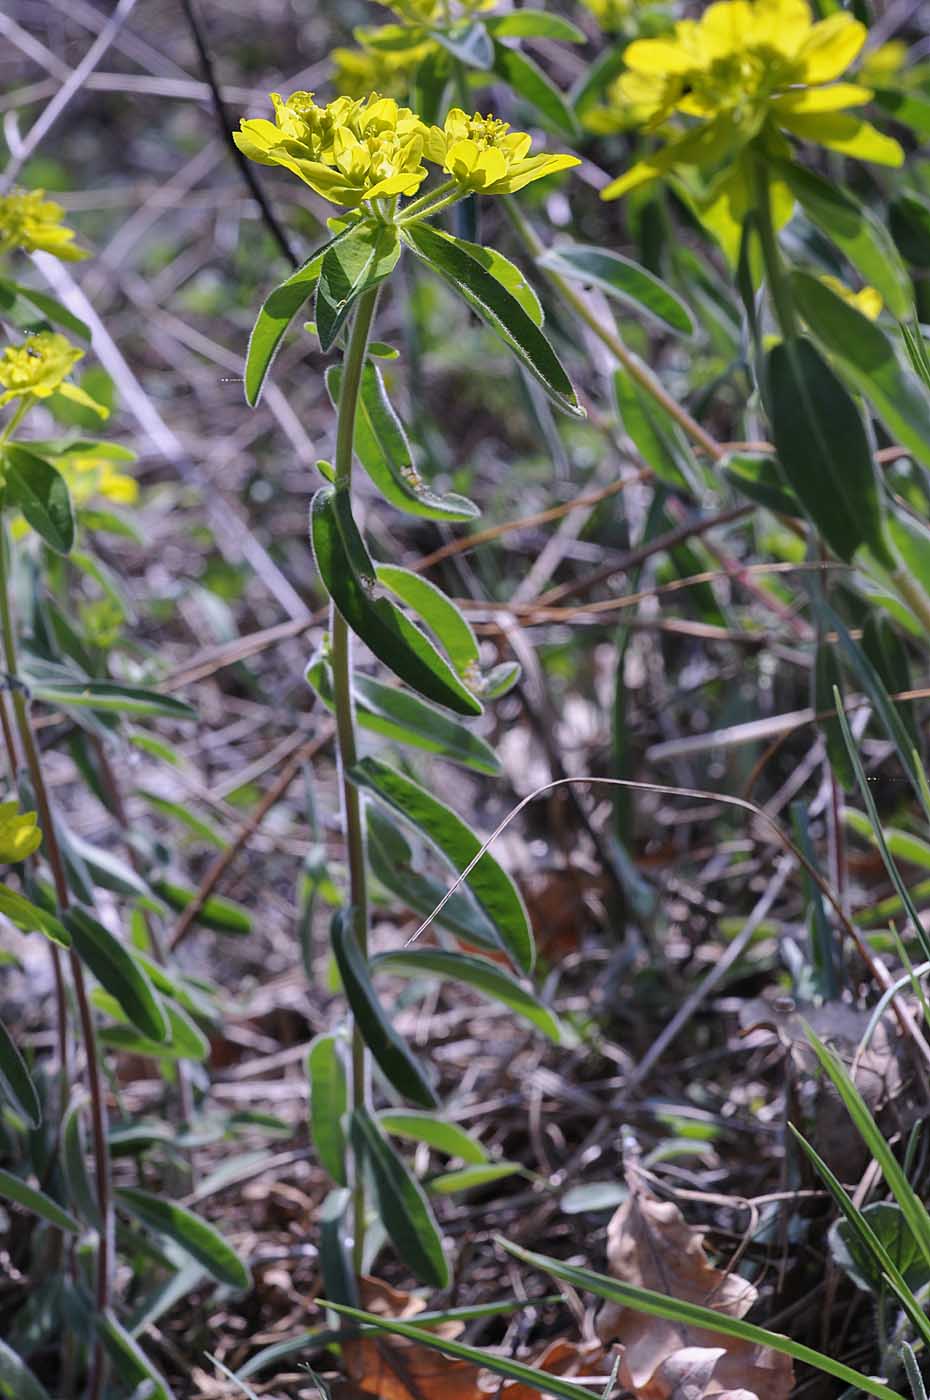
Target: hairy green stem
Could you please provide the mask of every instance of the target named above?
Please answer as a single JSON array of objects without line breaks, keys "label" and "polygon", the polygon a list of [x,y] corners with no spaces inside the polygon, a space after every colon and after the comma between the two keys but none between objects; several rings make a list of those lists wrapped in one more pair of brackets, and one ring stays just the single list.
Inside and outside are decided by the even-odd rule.
[{"label": "hairy green stem", "polygon": [[[609,350],[637,384],[656,401],[669,417],[673,419],[698,448],[716,461],[725,457],[725,449],[668,392],[648,367],[624,345],[614,328],[604,325],[588,304],[583,295],[553,269],[540,266],[540,271],[560,298]],[[505,197],[501,203],[518,236],[532,257],[537,260],[546,252],[545,248],[513,197]]]},{"label": "hairy green stem", "polygon": [[[360,793],[347,776],[357,759],[354,706],[351,681],[351,635],[344,619],[333,604],[331,611],[331,659],[333,679],[333,698],[344,826],[349,874],[349,890],[355,936],[363,956],[367,956],[368,934],[368,908],[365,841]],[[354,314],[344,362],[339,399],[335,459],[335,488],[351,490],[354,435],[358,399],[367,346],[378,297],[377,287],[362,294]],[[352,1033],[352,1102],[355,1109],[368,1107],[370,1070],[367,1048],[357,1024]],[[353,1261],[357,1273],[361,1272],[366,1226],[364,1180],[356,1162],[352,1181]]]},{"label": "hairy green stem", "polygon": [[757,219],[766,277],[780,330],[787,339],[797,334],[797,319],[776,233],[772,211],[769,168],[765,156],[756,156],[753,166],[754,194],[754,207]]},{"label": "hairy green stem", "polygon": [[[40,755],[32,730],[25,690],[19,679],[16,640],[9,594],[9,573],[5,522],[0,512],[0,628],[6,672],[11,691],[15,721],[36,801],[43,838],[43,848],[51,870],[59,908],[63,911],[69,907],[70,895],[64,862],[58,841]],[[99,1067],[95,1028],[81,963],[73,949],[68,956],[84,1044],[88,1085],[90,1096],[97,1204],[102,1224],[97,1253],[96,1304],[99,1314],[109,1307],[113,1238],[113,1223],[107,1140],[106,1110]],[[99,1340],[94,1347],[86,1400],[97,1400],[102,1392],[105,1376],[105,1354]]]}]

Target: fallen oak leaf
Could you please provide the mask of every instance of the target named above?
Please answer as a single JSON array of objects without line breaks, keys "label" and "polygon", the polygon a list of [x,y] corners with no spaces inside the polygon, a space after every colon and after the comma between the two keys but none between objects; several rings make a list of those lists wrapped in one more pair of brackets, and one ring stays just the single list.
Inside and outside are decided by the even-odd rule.
[{"label": "fallen oak leaf", "polygon": [[[772,1349],[666,1319],[637,1312],[614,1303],[606,1303],[598,1316],[597,1331],[602,1342],[619,1341],[624,1348],[619,1380],[642,1400],[702,1400],[706,1395],[738,1400],[786,1400],[794,1382],[791,1358]],[[617,1279],[740,1319],[756,1302],[756,1288],[736,1274],[726,1274],[711,1263],[703,1246],[703,1232],[690,1226],[673,1203],[657,1199],[631,1171],[629,1197],[615,1213],[608,1226],[608,1271]]]}]

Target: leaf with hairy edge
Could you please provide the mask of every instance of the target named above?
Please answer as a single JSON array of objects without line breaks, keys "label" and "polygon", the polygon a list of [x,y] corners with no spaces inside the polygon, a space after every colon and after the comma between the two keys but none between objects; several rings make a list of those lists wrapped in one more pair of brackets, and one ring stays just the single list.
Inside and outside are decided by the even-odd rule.
[{"label": "leaf with hairy edge", "polygon": [[26,1064],[5,1025],[0,1020],[0,1089],[32,1129],[38,1128],[42,1120],[42,1111],[38,1094]]},{"label": "leaf with hairy edge", "polygon": [[362,293],[384,280],[396,264],[400,255],[400,245],[394,225],[363,223],[329,245],[322,258],[315,305],[315,319],[321,347],[325,352],[330,349],[344,324],[355,301]]},{"label": "leaf with hairy edge", "polygon": [[891,434],[925,465],[930,466],[930,395],[910,366],[901,359],[893,342],[886,332],[816,278],[797,271],[790,279],[798,309],[823,347],[836,358],[838,369],[863,396]]},{"label": "leaf with hairy edge", "polygon": [[168,1041],[169,1025],[162,1006],[147,976],[130,952],[101,924],[80,908],[72,908],[64,916],[64,922],[71,935],[74,950],[103,988],[116,998],[130,1023],[149,1038],[157,1042]]},{"label": "leaf with hairy edge", "polygon": [[[387,818],[377,806],[371,805],[367,809],[368,853],[372,871],[378,881],[404,905],[424,918],[430,916],[445,895],[445,888],[413,867],[413,852],[398,826]],[[505,951],[500,937],[481,907],[464,888],[457,891],[449,898],[436,918],[436,923],[452,932],[456,938],[465,943],[501,952]]]},{"label": "leaf with hairy edge", "polygon": [[[403,426],[388,397],[380,370],[369,362],[363,368],[354,439],[355,454],[368,475],[388,503],[405,512],[419,517],[452,521],[466,521],[478,517],[478,508],[468,499],[455,493],[438,494],[420,475],[414,464],[412,450]],[[342,366],[331,366],[326,372],[326,384],[333,404],[337,407],[342,373]]]},{"label": "leaf with hairy edge", "polygon": [[809,340],[798,337],[781,341],[768,352],[765,369],[766,397],[779,464],[813,524],[839,557],[849,563],[861,545],[868,545],[883,564],[889,562],[890,555],[882,533],[882,505],[870,447],[857,405]]},{"label": "leaf with hairy edge", "polygon": [[460,714],[475,715],[482,713],[481,705],[459,680],[426,636],[416,627],[387,598],[372,598],[359,577],[352,571],[332,509],[333,490],[327,487],[316,493],[311,504],[311,538],[316,564],[328,593],[353,632],[390,670],[424,696]]},{"label": "leaf with hairy edge", "polygon": [[80,1234],[82,1228],[78,1220],[45,1193],[32,1187],[13,1174],[4,1170],[0,1170],[0,1197],[19,1204],[58,1229],[71,1234]]},{"label": "leaf with hairy edge", "polygon": [[[356,705],[356,719],[359,727],[380,734],[397,742],[430,752],[469,769],[492,776],[500,774],[500,764],[494,752],[486,742],[444,712],[425,703],[404,688],[381,682],[357,672],[352,679]],[[329,667],[318,652],[311,660],[306,673],[307,680],[326,707],[333,711],[332,679]]]},{"label": "leaf with hairy edge", "polygon": [[541,327],[544,320],[544,313],[537,294],[520,269],[506,257],[495,249],[454,236],[441,229],[436,229],[444,236],[479,262],[521,305],[535,325]]},{"label": "leaf with hairy edge", "polygon": [[337,239],[333,239],[316,252],[271,292],[263,304],[255,321],[248,344],[245,369],[245,395],[248,404],[254,408],[258,403],[268,374],[286,331],[302,307],[312,295],[316,286],[325,254]]},{"label": "leaf with hairy edge", "polygon": [[497,1001],[533,1025],[555,1043],[563,1043],[563,1029],[557,1017],[531,992],[527,990],[508,973],[487,960],[460,953],[429,948],[404,948],[378,955],[371,959],[370,966],[373,972],[381,970],[409,977],[438,977],[468,985],[490,999]]},{"label": "leaf with hairy edge", "polygon": [[372,985],[367,963],[360,949],[352,925],[351,910],[334,913],[331,925],[331,941],[336,962],[350,1009],[365,1042],[379,1068],[395,1089],[413,1102],[424,1107],[435,1107],[437,1099],[425,1072],[389,1019]]},{"label": "leaf with hairy edge", "polygon": [[531,104],[545,122],[570,139],[578,138],[579,129],[574,113],[563,95],[541,68],[518,49],[509,47],[494,39],[493,70],[510,85],[514,92]]},{"label": "leaf with hairy edge", "polygon": [[837,1378],[846,1384],[882,1400],[905,1400],[900,1394],[876,1379],[867,1376],[824,1354],[794,1340],[708,1307],[689,1302],[631,1284],[623,1283],[608,1276],[529,1251],[498,1236],[499,1245],[523,1263],[563,1280],[582,1292],[590,1292],[620,1306],[650,1315],[731,1337],[780,1352]]},{"label": "leaf with hairy edge", "polygon": [[694,334],[695,326],[693,315],[685,302],[661,280],[633,261],[609,250],[587,245],[568,243],[549,249],[539,260],[539,265],[569,280],[596,287],[609,296],[643,311],[669,328],[687,336]]},{"label": "leaf with hairy edge", "polygon": [[421,1283],[444,1289],[449,1283],[449,1271],[436,1221],[423,1190],[375,1122],[365,1110],[355,1110],[351,1122],[352,1149],[370,1166],[382,1222],[399,1255]]},{"label": "leaf with hairy edge", "polygon": [[66,948],[71,946],[70,935],[58,919],[52,914],[32,902],[24,896],[0,883],[0,914],[6,917],[22,933],[39,932],[61,947]]},{"label": "leaf with hairy edge", "polygon": [[64,477],[51,463],[19,444],[7,443],[0,454],[7,504],[19,510],[29,524],[49,547],[59,554],[68,554],[74,544],[75,522],[70,493]]},{"label": "leaf with hairy edge", "polygon": [[812,223],[838,246],[866,282],[878,290],[891,313],[899,319],[910,315],[913,307],[913,293],[910,276],[888,230],[866,204],[836,183],[789,162],[778,162],[778,171]]},{"label": "leaf with hairy edge", "polygon": [[381,1128],[389,1134],[425,1144],[451,1157],[456,1157],[472,1165],[479,1165],[488,1162],[488,1155],[481,1143],[462,1127],[430,1113],[395,1110],[384,1110],[377,1115],[377,1120]]},{"label": "leaf with hairy edge", "polygon": [[307,1058],[307,1067],[310,1091],[309,1111],[311,1136],[319,1161],[333,1181],[342,1186],[346,1186],[346,1143],[342,1125],[348,1102],[346,1073],[340,1053],[338,1038],[332,1034],[319,1034],[311,1043]]},{"label": "leaf with hairy edge", "polygon": [[530,373],[536,378],[555,405],[574,416],[584,416],[568,376],[544,335],[512,294],[479,262],[454,240],[423,223],[414,225],[404,231],[405,239],[417,254],[455,290],[506,344]]},{"label": "leaf with hairy edge", "polygon": [[5,279],[0,279],[0,306],[17,324],[26,325],[30,319],[34,321],[34,314],[17,304],[24,301],[40,312],[48,323],[60,326],[88,342],[91,340],[91,331],[87,324],[56,299],[48,294]]},{"label": "leaf with hairy edge", "polygon": [[128,1331],[121,1325],[112,1310],[108,1309],[95,1317],[96,1329],[115,1371],[126,1384],[138,1390],[149,1382],[153,1388],[149,1391],[148,1400],[175,1400],[175,1396],[163,1378]]},{"label": "leaf with hairy edge", "polygon": [[219,1282],[236,1289],[248,1289],[251,1283],[250,1272],[233,1248],[226,1242],[214,1226],[178,1203],[138,1188],[119,1188],[115,1194],[117,1203],[143,1224],[158,1233],[172,1240]]},{"label": "leaf with hairy edge", "polygon": [[415,611],[440,641],[461,678],[473,681],[478,680],[480,661],[478,643],[473,630],[454,602],[434,584],[421,575],[399,566],[383,564],[377,566],[377,580]]},{"label": "leaf with hairy edge", "polygon": [[0,1339],[0,1394],[10,1400],[49,1400],[48,1393],[35,1377],[21,1357],[5,1342]]},{"label": "leaf with hairy edge", "polygon": [[[387,807],[415,827],[449,862],[459,874],[481,850],[480,841],[462,819],[418,784],[375,758],[367,757],[356,764],[349,774],[352,781],[368,790]],[[523,900],[514,882],[489,852],[484,852],[465,882],[499,933],[502,942],[517,965],[525,972],[531,972],[535,956],[532,934]]]}]

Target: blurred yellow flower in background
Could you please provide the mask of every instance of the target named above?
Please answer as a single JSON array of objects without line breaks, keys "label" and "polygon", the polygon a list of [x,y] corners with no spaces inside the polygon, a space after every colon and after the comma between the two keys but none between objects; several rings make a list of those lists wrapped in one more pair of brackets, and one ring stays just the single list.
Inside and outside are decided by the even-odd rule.
[{"label": "blurred yellow flower in background", "polygon": [[37,850],[42,840],[42,834],[37,825],[37,815],[34,811],[24,813],[19,811],[18,803],[14,800],[0,802],[0,863],[16,863],[25,859]]},{"label": "blurred yellow flower in background", "polygon": [[876,288],[867,285],[855,292],[844,284],[840,279],[824,273],[819,280],[847,303],[871,321],[877,319],[883,308],[883,298]]},{"label": "blurred yellow flower in background", "polygon": [[16,247],[26,252],[43,251],[53,254],[63,261],[78,261],[88,256],[87,252],[74,243],[75,235],[73,230],[62,224],[64,210],[58,203],[44,199],[44,190],[18,191],[0,197],[0,253]]},{"label": "blurred yellow flower in background", "polygon": [[66,337],[57,332],[43,331],[32,335],[21,345],[7,347],[0,356],[0,386],[4,391],[0,396],[0,407],[17,398],[33,397],[43,399],[57,393],[93,411],[103,418],[108,417],[108,409],[90,396],[85,390],[66,381],[76,365],[83,357],[84,352],[71,344]]},{"label": "blurred yellow flower in background", "polygon": [[409,91],[414,73],[421,63],[439,47],[434,41],[426,40],[403,48],[383,48],[363,42],[359,49],[335,48],[330,56],[334,65],[332,84],[338,92],[351,98],[362,97],[375,90],[388,97],[401,98]]},{"label": "blurred yellow flower in background", "polygon": [[116,464],[134,459],[134,454],[113,444],[79,443],[55,458],[55,465],[67,482],[75,505],[80,506],[99,496],[119,505],[135,504],[139,496],[139,486],[135,478],[120,470]]},{"label": "blurred yellow flower in background", "polygon": [[426,158],[438,164],[465,189],[486,194],[509,194],[540,178],[581,163],[577,157],[565,154],[538,154],[530,157],[531,138],[529,134],[511,131],[509,123],[490,116],[468,115],[460,108],[452,108],[447,116],[443,128],[433,126],[429,131],[425,151]]},{"label": "blurred yellow flower in background", "polygon": [[898,166],[904,158],[900,146],[850,109],[861,107],[872,98],[871,90],[858,84],[836,81],[856,59],[866,38],[866,27],[843,10],[815,23],[806,0],[716,0],[698,20],[680,20],[668,37],[634,41],[625,51],[626,68],[611,89],[611,106],[622,112],[632,108],[646,129],[660,129],[673,119],[684,117],[688,123],[682,135],[672,127],[667,144],[616,179],[601,194],[609,200],[679,167],[714,167],[734,158],[750,141],[763,136],[784,151],[784,133],[866,160]]}]

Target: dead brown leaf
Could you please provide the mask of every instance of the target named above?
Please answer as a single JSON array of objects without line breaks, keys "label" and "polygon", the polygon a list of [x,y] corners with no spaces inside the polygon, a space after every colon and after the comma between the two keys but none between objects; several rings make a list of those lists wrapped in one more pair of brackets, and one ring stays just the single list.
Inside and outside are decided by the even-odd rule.
[{"label": "dead brown leaf", "polygon": [[[794,1382],[791,1359],[769,1349],[607,1303],[598,1316],[597,1329],[601,1342],[619,1341],[624,1347],[619,1380],[642,1400],[702,1400],[706,1396],[722,1396],[729,1400],[786,1400]],[[744,1316],[756,1301],[756,1288],[736,1274],[728,1275],[711,1264],[703,1247],[703,1232],[688,1225],[677,1207],[654,1196],[631,1174],[629,1199],[617,1210],[608,1227],[608,1261],[611,1274],[622,1281],[711,1308],[735,1319]]]}]

